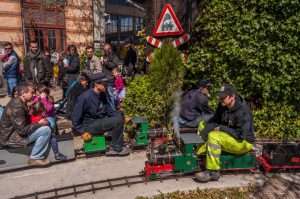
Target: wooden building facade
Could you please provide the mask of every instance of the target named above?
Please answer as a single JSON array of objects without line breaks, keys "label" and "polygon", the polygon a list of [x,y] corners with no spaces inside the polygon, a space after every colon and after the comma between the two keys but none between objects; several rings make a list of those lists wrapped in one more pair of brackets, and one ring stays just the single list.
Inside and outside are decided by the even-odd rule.
[{"label": "wooden building facade", "polygon": [[23,54],[24,52],[24,37],[22,23],[23,25],[22,18],[22,7],[20,3],[20,0],[1,0],[0,3],[0,44],[6,41],[9,41],[13,43],[18,53]]},{"label": "wooden building facade", "polygon": [[[94,30],[94,28],[102,28],[104,27],[98,24],[104,23],[104,0],[64,0],[54,1],[56,4],[43,4],[41,0],[0,0],[0,42],[7,41],[12,42],[19,53],[23,55],[26,51],[30,40],[36,40],[38,43],[41,50],[47,49],[59,52],[64,51],[68,45],[72,44],[76,45],[79,49],[83,50],[86,45],[94,43],[94,33],[97,33],[97,41],[100,42],[102,41],[101,37],[104,37],[104,30]],[[96,2],[98,6],[103,6],[102,13],[97,9],[93,9]]]}]

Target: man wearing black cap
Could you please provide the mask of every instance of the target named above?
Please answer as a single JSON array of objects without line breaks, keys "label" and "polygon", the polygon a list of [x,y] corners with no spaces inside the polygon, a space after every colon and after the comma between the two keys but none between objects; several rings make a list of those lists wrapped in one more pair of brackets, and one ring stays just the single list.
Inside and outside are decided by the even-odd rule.
[{"label": "man wearing black cap", "polygon": [[228,84],[226,84],[221,87],[219,94],[219,100],[220,102],[215,114],[208,122],[208,128],[211,128],[207,138],[203,137],[207,142],[198,148],[197,154],[206,154],[206,167],[207,171],[196,174],[196,179],[201,182],[206,182],[219,179],[220,175],[219,171],[220,169],[220,162],[221,150],[230,153],[240,155],[248,152],[252,150],[255,139],[252,115],[248,106],[244,100],[240,97],[232,86]]},{"label": "man wearing black cap", "polygon": [[179,121],[179,125],[182,127],[189,127],[194,128],[198,127],[199,123],[201,120],[206,121],[212,117],[213,113],[212,109],[208,106],[209,89],[211,85],[210,81],[206,80],[201,80],[198,84],[198,88],[196,89],[191,90],[184,94],[183,97],[181,104],[180,116]]},{"label": "man wearing black cap", "polygon": [[123,115],[119,112],[113,111],[107,100],[106,93],[107,80],[104,76],[102,79],[99,75],[94,81],[93,88],[86,91],[80,96],[79,96],[75,105],[74,110],[72,114],[72,122],[74,127],[77,132],[81,133],[84,139],[89,138],[93,135],[105,132],[106,131],[112,131],[112,138],[111,149],[105,154],[111,156],[123,156],[129,154],[129,150],[125,147],[123,147],[123,132],[124,120]]}]

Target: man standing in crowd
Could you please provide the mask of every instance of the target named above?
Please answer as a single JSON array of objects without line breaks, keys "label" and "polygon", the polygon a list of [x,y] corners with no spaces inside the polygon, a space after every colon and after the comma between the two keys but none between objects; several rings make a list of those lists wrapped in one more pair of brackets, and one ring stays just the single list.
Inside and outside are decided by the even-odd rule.
[{"label": "man standing in crowd", "polygon": [[12,92],[13,90],[17,85],[19,74],[19,58],[15,51],[14,51],[12,43],[8,42],[7,41],[4,45],[4,49],[5,53],[1,58],[1,60],[3,63],[3,75],[7,82],[7,88],[8,96],[12,96]]},{"label": "man standing in crowd", "polygon": [[182,127],[186,127],[197,128],[201,120],[206,122],[207,121],[213,116],[213,112],[208,103],[209,95],[209,88],[211,87],[211,83],[207,80],[202,80],[198,83],[198,87],[197,89],[193,89],[184,94],[183,94],[180,113],[179,124]]},{"label": "man standing in crowd", "polygon": [[74,127],[77,132],[81,133],[84,140],[90,139],[92,135],[103,133],[106,131],[112,131],[112,139],[111,146],[110,150],[105,155],[112,156],[122,156],[129,155],[129,151],[127,147],[123,147],[123,133],[124,119],[122,113],[115,111],[113,111],[107,101],[106,93],[106,89],[107,79],[103,76],[105,75],[100,73],[101,77],[97,77],[94,81],[93,89],[91,88],[78,97],[77,101],[75,105],[74,110],[72,114],[72,122]]},{"label": "man standing in crowd", "polygon": [[70,85],[75,81],[76,81],[80,71],[80,60],[79,55],[77,49],[75,45],[71,45],[69,46],[68,47],[68,53],[65,60],[64,61],[64,74],[68,85]]},{"label": "man standing in crowd", "polygon": [[127,42],[126,46],[127,50],[126,57],[125,55],[124,62],[124,67],[126,67],[129,76],[133,76],[138,72],[136,66],[137,58],[137,54],[133,47],[133,45],[131,39],[129,39],[125,42]]},{"label": "man standing in crowd", "polygon": [[90,75],[95,74],[101,72],[102,72],[102,65],[101,67],[100,59],[96,56],[94,54],[94,50],[93,46],[89,45],[86,48],[87,59],[84,66],[83,72],[90,76]]},{"label": "man standing in crowd", "polygon": [[112,70],[118,66],[121,62],[119,58],[113,53],[111,45],[107,43],[107,44],[104,45],[104,56],[102,62],[103,68],[103,72],[108,80],[107,83],[107,92],[109,100],[109,104],[110,104],[113,110],[116,110],[116,106],[114,94],[114,88],[113,90],[114,84],[114,78],[112,74]]},{"label": "man standing in crowd", "polygon": [[63,86],[62,84],[63,92],[63,97],[65,97],[67,92],[68,88],[72,86],[76,81],[80,72],[80,60],[79,55],[77,49],[75,45],[69,45],[67,51],[67,55],[62,57],[61,68],[60,66],[61,75],[60,79],[63,79]]},{"label": "man standing in crowd", "polygon": [[205,182],[218,180],[220,176],[220,172],[221,167],[220,162],[221,151],[239,155],[246,153],[252,150],[255,139],[254,131],[252,114],[247,104],[237,93],[231,85],[226,84],[221,87],[219,94],[219,101],[220,101],[215,114],[208,122],[207,126],[211,129],[208,134],[209,137],[203,136],[203,140],[208,141],[198,149],[197,154],[206,154],[206,171],[195,174],[196,179],[200,182]]},{"label": "man standing in crowd", "polygon": [[[121,61],[117,56],[112,50],[112,46],[110,44],[106,43],[104,46],[104,54],[102,62],[103,66],[103,71],[107,76],[111,76],[112,78],[112,69],[116,67],[120,64],[121,64]],[[112,63],[114,64],[111,64]]]},{"label": "man standing in crowd", "polygon": [[30,124],[29,119],[27,103],[31,102],[34,92],[33,85],[25,82],[17,87],[17,98],[12,98],[8,104],[5,108],[2,116],[0,122],[0,146],[23,147],[31,143],[34,143],[30,156],[29,165],[34,166],[43,166],[49,164],[49,162],[46,158],[50,138],[51,134],[51,130],[46,119],[43,119],[38,122],[38,124]]},{"label": "man standing in crowd", "polygon": [[70,45],[67,50],[67,54],[63,59],[61,65],[62,63],[62,68],[61,66],[60,71],[62,71],[61,77],[63,80],[63,86],[62,84],[63,90],[63,97],[66,97],[66,93],[68,89],[68,88],[72,87],[73,84],[77,82],[76,81],[80,72],[80,60],[79,55],[77,49],[75,45]]},{"label": "man standing in crowd", "polygon": [[36,84],[47,84],[50,79],[50,74],[47,67],[45,63],[44,57],[42,53],[38,48],[38,43],[35,41],[31,41],[30,44],[30,49],[29,53],[25,56],[24,61],[24,77],[26,81],[32,81]]},{"label": "man standing in crowd", "polygon": [[45,82],[46,87],[47,86],[50,86],[51,80],[53,76],[53,69],[51,61],[51,57],[50,50],[47,48],[45,48],[44,53],[44,62],[46,70],[46,78],[47,78]]}]

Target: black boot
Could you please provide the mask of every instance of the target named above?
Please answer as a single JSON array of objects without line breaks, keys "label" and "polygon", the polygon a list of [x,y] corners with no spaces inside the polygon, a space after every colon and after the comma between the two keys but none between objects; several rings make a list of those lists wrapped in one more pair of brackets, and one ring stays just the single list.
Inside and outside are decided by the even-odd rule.
[{"label": "black boot", "polygon": [[59,161],[63,161],[67,160],[67,156],[63,155],[63,154],[58,152],[58,153],[55,154],[55,159]]},{"label": "black boot", "polygon": [[206,170],[208,171],[200,172],[195,174],[195,177],[198,182],[203,182],[203,183],[211,181],[218,181],[218,180],[220,177],[220,172],[218,171],[210,171]]}]

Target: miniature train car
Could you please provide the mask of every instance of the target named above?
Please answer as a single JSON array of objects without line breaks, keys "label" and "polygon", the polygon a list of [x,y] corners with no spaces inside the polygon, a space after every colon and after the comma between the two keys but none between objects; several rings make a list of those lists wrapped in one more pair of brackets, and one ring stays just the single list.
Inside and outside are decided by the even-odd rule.
[{"label": "miniature train car", "polygon": [[[180,140],[176,141],[172,140],[167,140],[163,137],[156,138],[152,139],[148,149],[147,154],[148,159],[145,164],[144,171],[146,177],[153,179],[160,175],[165,175],[168,173],[180,173],[184,174],[193,173],[202,170],[205,166],[205,160],[206,156],[204,155],[197,156],[195,152],[197,147],[202,144],[205,144],[201,137],[194,133],[185,133],[180,135]],[[250,152],[242,155],[237,155],[226,153],[222,153],[220,158],[222,170],[227,171],[253,171],[257,168],[255,154],[252,152]],[[160,143],[158,144],[152,144],[154,143]]]}]

